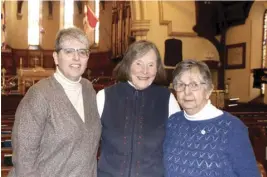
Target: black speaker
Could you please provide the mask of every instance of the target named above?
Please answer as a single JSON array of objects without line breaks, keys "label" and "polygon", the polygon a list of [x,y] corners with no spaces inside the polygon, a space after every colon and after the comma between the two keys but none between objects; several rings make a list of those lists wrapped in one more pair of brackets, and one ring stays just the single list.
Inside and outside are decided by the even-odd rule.
[{"label": "black speaker", "polygon": [[182,61],[182,41],[177,39],[176,39],[172,38],[174,39],[169,39],[165,40],[165,49],[164,64],[167,66],[175,66],[178,62]]}]

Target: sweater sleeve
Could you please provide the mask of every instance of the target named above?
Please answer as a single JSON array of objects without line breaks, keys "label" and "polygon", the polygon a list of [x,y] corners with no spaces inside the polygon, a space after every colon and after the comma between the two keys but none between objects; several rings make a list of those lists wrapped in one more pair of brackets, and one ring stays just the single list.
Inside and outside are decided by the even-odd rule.
[{"label": "sweater sleeve", "polygon": [[42,94],[34,88],[30,88],[22,100],[18,107],[16,111],[14,124],[12,132],[12,140],[13,154],[12,159],[15,170],[16,176],[23,177],[32,177],[41,176],[37,168],[37,158],[39,154],[40,150],[40,144],[44,129],[46,120],[48,115],[47,112],[47,103]]},{"label": "sweater sleeve", "polygon": [[233,169],[237,175],[237,176],[244,177],[260,177],[259,169],[258,169],[254,153],[250,141],[248,134],[248,130],[243,123],[238,121],[232,128],[232,132],[229,143],[229,154],[230,160],[232,164]]}]

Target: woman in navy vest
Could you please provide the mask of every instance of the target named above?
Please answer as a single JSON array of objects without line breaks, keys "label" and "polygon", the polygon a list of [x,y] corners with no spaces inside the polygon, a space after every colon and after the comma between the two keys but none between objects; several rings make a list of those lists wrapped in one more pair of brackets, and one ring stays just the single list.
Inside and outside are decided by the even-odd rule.
[{"label": "woman in navy vest", "polygon": [[153,43],[141,40],[130,45],[125,54],[123,60],[119,63],[114,72],[116,77],[119,82],[112,86],[98,92],[97,97],[98,110],[100,115],[102,124],[101,151],[98,167],[98,177],[164,177],[163,162],[163,141],[165,134],[165,123],[170,115],[180,110],[177,102],[174,97],[167,88],[158,85],[165,80],[165,73],[160,56],[159,51]]},{"label": "woman in navy vest", "polygon": [[236,117],[228,113],[218,109],[211,104],[209,98],[213,89],[211,74],[207,65],[201,61],[189,60],[184,60],[177,65],[173,73],[173,84],[177,97],[179,103],[184,110],[173,115],[168,120],[166,131],[166,137],[164,141],[164,155],[165,177],[260,177],[252,147],[249,140],[247,127]]}]

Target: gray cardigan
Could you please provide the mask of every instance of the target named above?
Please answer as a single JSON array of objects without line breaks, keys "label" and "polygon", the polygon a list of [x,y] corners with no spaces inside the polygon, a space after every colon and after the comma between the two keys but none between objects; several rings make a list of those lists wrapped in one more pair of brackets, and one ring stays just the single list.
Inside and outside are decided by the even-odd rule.
[{"label": "gray cardigan", "polygon": [[84,106],[85,121],[84,123],[73,106],[65,93],[63,88],[56,80],[53,76],[42,80],[30,88],[18,106],[15,116],[15,121],[12,133],[13,161],[14,167],[9,174],[9,177],[96,177],[97,160],[96,157],[101,131],[101,124],[97,110],[95,92],[90,81],[83,79],[81,80]]}]

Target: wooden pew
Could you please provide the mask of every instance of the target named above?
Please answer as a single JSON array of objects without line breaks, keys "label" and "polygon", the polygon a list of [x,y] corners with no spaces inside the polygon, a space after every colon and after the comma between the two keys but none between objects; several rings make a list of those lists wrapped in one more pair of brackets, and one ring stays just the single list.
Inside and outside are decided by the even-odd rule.
[{"label": "wooden pew", "polygon": [[15,116],[1,116],[1,120],[3,121],[4,120],[11,120],[15,121]]},{"label": "wooden pew", "polygon": [[235,112],[231,114],[233,114],[238,117],[239,117],[241,121],[243,121],[246,126],[248,127],[249,135],[254,151],[257,161],[261,163],[264,167],[266,172],[267,170],[267,158],[266,160],[267,154],[266,150],[267,144],[267,119],[266,112]]},{"label": "wooden pew", "polygon": [[7,124],[7,126],[3,125],[3,127],[1,124],[1,135],[6,134],[11,134],[12,132],[12,126],[8,126]]},{"label": "wooden pew", "polygon": [[10,148],[1,148],[1,175],[2,177],[6,177],[11,169],[12,167],[12,149]]},{"label": "wooden pew", "polygon": [[7,140],[11,139],[11,134],[2,134],[1,136],[1,140]]},{"label": "wooden pew", "polygon": [[2,177],[6,177],[11,169],[12,167],[11,161],[12,155],[11,141],[11,137],[12,129],[15,119],[15,117],[14,113],[10,114],[2,114],[1,117],[1,175]]},{"label": "wooden pew", "polygon": [[[1,165],[3,165],[4,164],[6,159],[4,158],[7,157],[12,157],[12,148],[1,148]],[[10,165],[5,165],[8,166]]]},{"label": "wooden pew", "polygon": [[14,123],[14,120],[10,119],[6,119],[8,120],[1,120],[1,126],[6,125],[7,126],[11,126],[12,127]]},{"label": "wooden pew", "polygon": [[[4,166],[13,166],[12,163],[12,148],[1,148],[1,165]],[[6,158],[10,158],[11,159],[6,159]]]},{"label": "wooden pew", "polygon": [[11,134],[2,134],[1,137],[1,148],[10,147],[11,147]]},{"label": "wooden pew", "polygon": [[7,177],[9,172],[12,168],[12,166],[1,166],[1,176],[3,177]]},{"label": "wooden pew", "polygon": [[267,119],[267,112],[261,111],[263,112],[232,112],[230,113],[238,117],[243,117],[247,118],[251,117],[255,118],[253,117],[262,117],[264,120],[264,118]]},{"label": "wooden pew", "polygon": [[[12,126],[1,126],[1,132],[6,131],[10,131],[11,133],[12,129]],[[6,133],[5,132],[5,134],[6,134]]]}]

